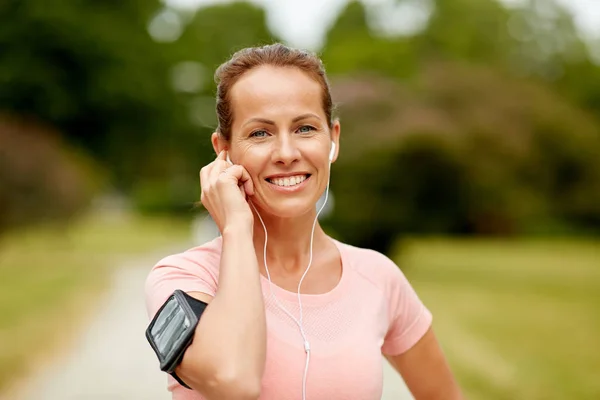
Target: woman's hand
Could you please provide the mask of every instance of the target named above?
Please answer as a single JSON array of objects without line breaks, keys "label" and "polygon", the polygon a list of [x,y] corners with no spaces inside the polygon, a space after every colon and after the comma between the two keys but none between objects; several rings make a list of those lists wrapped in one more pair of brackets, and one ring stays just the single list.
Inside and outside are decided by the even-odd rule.
[{"label": "woman's hand", "polygon": [[226,161],[226,151],[221,151],[215,160],[201,169],[200,173],[201,195],[201,202],[215,222],[220,232],[224,232],[226,227],[236,223],[253,225],[253,215],[247,200],[248,196],[252,196],[254,192],[253,184],[249,174],[245,168],[240,165],[233,165]]}]

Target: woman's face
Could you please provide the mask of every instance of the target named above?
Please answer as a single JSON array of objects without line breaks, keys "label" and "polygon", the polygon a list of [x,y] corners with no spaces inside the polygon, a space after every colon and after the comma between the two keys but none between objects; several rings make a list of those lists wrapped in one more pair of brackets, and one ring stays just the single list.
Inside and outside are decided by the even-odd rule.
[{"label": "woman's face", "polygon": [[262,66],[246,73],[234,84],[230,92],[234,117],[230,142],[227,146],[232,163],[243,165],[252,177],[255,194],[251,201],[263,211],[282,218],[296,217],[311,211],[326,188],[329,176],[329,157],[332,139],[338,147],[340,127],[337,121],[330,131],[322,103],[321,85],[297,68]]}]

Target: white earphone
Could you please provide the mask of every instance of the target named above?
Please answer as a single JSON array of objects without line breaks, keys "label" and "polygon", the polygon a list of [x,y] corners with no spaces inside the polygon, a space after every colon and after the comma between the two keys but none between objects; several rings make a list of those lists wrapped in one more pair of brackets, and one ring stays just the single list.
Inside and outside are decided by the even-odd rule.
[{"label": "white earphone", "polygon": [[[330,179],[330,173],[329,175],[326,190],[325,199],[322,205],[318,211],[314,220],[311,235],[309,263],[299,282],[297,292],[300,315],[298,320],[287,310],[280,304],[272,289],[272,283],[267,263],[267,251],[268,235],[266,227],[260,215],[252,202],[249,202],[259,218],[265,234],[265,239],[263,255],[271,295],[278,307],[294,321],[298,326],[303,340],[304,349],[306,353],[306,359],[305,368],[303,376],[302,395],[302,399],[306,400],[306,382],[307,374],[310,358],[310,344],[304,331],[303,320],[302,304],[300,291],[301,285],[312,264],[313,252],[313,246],[314,232],[319,215],[327,203]],[[336,145],[331,140],[331,149],[329,155],[329,173],[331,168],[331,164],[335,155]],[[227,152],[227,161],[233,165],[229,157],[229,152]]]},{"label": "white earphone", "polygon": [[329,161],[332,162],[335,155],[335,153],[336,147],[335,142],[331,141],[331,148],[329,156]]}]

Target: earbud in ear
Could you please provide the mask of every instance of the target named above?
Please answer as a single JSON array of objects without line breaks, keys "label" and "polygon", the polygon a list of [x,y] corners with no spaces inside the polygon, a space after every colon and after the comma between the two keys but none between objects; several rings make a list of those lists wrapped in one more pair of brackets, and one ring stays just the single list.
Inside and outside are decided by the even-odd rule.
[{"label": "earbud in ear", "polygon": [[226,152],[226,158],[227,162],[230,162],[228,163],[233,164],[230,159],[229,154],[230,153]]},{"label": "earbud in ear", "polygon": [[332,162],[335,154],[336,146],[334,142],[332,140],[331,144],[331,148],[329,156],[329,161]]}]

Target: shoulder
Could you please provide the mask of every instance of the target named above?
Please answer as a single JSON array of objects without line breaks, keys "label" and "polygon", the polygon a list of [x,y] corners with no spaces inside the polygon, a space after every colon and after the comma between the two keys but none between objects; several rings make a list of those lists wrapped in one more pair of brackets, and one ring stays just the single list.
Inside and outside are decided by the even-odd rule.
[{"label": "shoulder", "polygon": [[152,267],[145,281],[145,295],[148,312],[151,316],[169,296],[177,289],[187,292],[197,291],[205,293],[211,296],[215,295],[217,289],[221,251],[221,238],[218,237],[200,246],[194,247],[185,251],[163,257]]},{"label": "shoulder", "polygon": [[363,280],[378,288],[386,302],[388,328],[382,352],[387,355],[395,355],[403,353],[414,345],[425,333],[429,329],[432,319],[431,313],[426,307],[398,265],[387,256],[379,252],[373,250],[342,244],[341,248],[345,250],[348,258],[352,264],[352,267]]},{"label": "shoulder", "polygon": [[388,292],[394,284],[398,284],[405,279],[404,275],[398,265],[390,258],[384,254],[375,250],[356,246],[340,242],[338,242],[338,246],[343,253],[343,257],[350,265],[351,269],[363,279],[367,280],[380,289]]},{"label": "shoulder", "polygon": [[192,272],[198,272],[202,270],[211,271],[217,273],[221,255],[222,243],[222,238],[218,237],[201,245],[189,249],[182,252],[165,256],[157,262],[151,270],[151,274],[156,271],[160,270],[183,269]]}]

